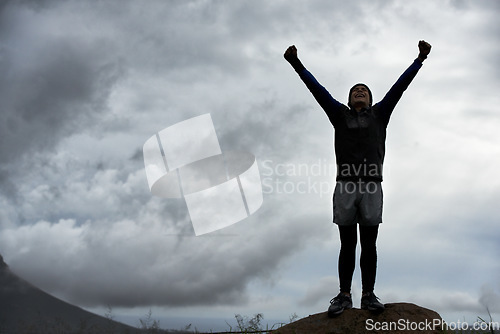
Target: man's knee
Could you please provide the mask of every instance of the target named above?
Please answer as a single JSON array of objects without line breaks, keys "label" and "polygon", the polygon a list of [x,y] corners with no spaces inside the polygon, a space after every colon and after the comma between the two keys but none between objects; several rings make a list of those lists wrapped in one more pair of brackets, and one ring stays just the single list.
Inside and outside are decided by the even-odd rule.
[{"label": "man's knee", "polygon": [[360,226],[360,239],[361,247],[366,249],[370,247],[376,247],[376,241],[378,234],[379,223],[375,225],[371,226]]}]

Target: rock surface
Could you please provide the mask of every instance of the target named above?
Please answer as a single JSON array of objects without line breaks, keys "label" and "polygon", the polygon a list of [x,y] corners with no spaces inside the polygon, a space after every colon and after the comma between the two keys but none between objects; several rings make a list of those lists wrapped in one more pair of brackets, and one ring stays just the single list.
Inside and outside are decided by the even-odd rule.
[{"label": "rock surface", "polygon": [[373,314],[367,310],[355,309],[355,308],[347,310],[337,317],[333,318],[329,318],[326,312],[317,314],[304,318],[280,328],[272,334],[335,334],[388,333],[392,334],[405,333],[420,333],[425,334],[436,333],[440,333],[442,319],[439,314],[434,311],[409,303],[391,303],[385,304],[386,310],[380,314]]}]

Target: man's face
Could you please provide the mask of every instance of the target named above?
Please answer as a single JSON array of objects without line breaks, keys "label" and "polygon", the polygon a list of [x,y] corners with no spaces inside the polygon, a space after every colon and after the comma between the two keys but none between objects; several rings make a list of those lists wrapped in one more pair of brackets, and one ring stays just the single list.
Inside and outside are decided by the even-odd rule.
[{"label": "man's face", "polygon": [[359,85],[353,88],[350,99],[351,103],[352,106],[356,108],[366,108],[369,106],[370,102],[370,95],[367,88],[365,86]]}]

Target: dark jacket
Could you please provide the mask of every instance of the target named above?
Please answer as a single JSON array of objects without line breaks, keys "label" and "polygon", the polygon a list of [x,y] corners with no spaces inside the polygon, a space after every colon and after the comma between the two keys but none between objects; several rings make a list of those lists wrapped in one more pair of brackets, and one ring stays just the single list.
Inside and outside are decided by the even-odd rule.
[{"label": "dark jacket", "polygon": [[386,129],[391,115],[397,103],[421,67],[423,63],[417,58],[400,77],[387,93],[381,101],[368,108],[358,112],[339,102],[335,99],[329,93],[299,61],[291,63],[292,65],[327,115],[335,129],[335,149],[337,168],[337,180],[367,180],[382,181],[382,169],[385,153]]}]

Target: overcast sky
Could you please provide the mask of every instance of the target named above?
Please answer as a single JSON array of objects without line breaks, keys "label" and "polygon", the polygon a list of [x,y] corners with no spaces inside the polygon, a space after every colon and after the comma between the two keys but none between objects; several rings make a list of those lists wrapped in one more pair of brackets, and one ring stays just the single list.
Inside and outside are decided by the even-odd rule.
[{"label": "overcast sky", "polygon": [[[367,83],[377,102],[418,55],[418,41],[423,38],[433,46],[430,55],[398,105],[389,123],[384,177],[384,219],[378,238],[379,262],[375,293],[385,302],[411,302],[438,311],[448,322],[486,316],[486,306],[500,320],[500,220],[498,167],[500,163],[499,25],[500,3],[496,1],[124,1],[3,1],[0,5],[0,252],[13,271],[42,289],[76,305],[98,312],[109,305],[119,312],[142,315],[150,306],[158,316],[233,318],[234,313],[250,315],[260,312],[267,318],[286,319],[295,312],[301,317],[324,311],[338,291],[337,264],[339,244],[337,227],[332,222],[331,196],[335,178],[332,125],[283,56],[288,45],[295,44],[302,62],[337,99],[346,104],[348,90],[355,82]],[[196,238],[183,199],[161,199],[150,195],[142,155],[143,142],[165,127],[210,112],[222,150],[245,150],[257,156],[265,199],[258,212],[231,227]],[[354,306],[359,308],[360,276],[357,268],[353,282]]]}]

